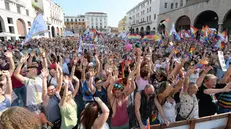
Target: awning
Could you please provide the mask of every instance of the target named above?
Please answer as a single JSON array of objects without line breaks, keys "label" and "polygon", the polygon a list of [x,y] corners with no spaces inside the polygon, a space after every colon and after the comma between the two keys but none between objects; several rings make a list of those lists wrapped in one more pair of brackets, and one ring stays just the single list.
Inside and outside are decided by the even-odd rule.
[{"label": "awning", "polygon": [[8,32],[1,32],[0,35],[0,37],[16,37],[16,35]]}]

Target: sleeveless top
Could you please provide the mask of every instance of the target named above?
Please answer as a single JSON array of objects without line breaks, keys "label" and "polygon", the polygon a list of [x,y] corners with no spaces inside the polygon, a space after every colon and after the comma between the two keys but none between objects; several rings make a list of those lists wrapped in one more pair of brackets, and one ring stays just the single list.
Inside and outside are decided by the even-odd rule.
[{"label": "sleeveless top", "polygon": [[[117,102],[116,105],[116,111],[115,116],[111,118],[111,125],[115,127],[122,126],[128,123],[129,119],[127,111],[127,101],[123,102],[122,106],[119,106]],[[113,108],[113,105],[112,106]]]},{"label": "sleeveless top", "polygon": [[[176,107],[176,103],[174,100],[172,103],[167,101],[167,99],[162,106],[164,113],[165,116],[167,120],[171,123],[175,122],[176,118],[176,112],[177,114]],[[160,123],[164,123],[164,122],[159,112],[158,114],[158,118],[160,122]]]},{"label": "sleeveless top", "polygon": [[140,109],[141,119],[143,120],[147,120],[149,116],[150,118],[152,111],[156,110],[155,109],[154,98],[154,96],[150,97],[148,102],[147,99],[147,98],[144,92],[144,90],[142,90],[141,92],[140,90],[141,98],[141,102]]}]

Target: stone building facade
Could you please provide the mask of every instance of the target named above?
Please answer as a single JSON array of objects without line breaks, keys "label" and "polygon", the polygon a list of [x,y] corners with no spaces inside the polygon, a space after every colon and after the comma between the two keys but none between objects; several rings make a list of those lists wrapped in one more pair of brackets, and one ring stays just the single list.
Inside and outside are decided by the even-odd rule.
[{"label": "stone building facade", "polygon": [[[171,11],[159,14],[159,17],[158,21],[159,25],[158,27],[160,30],[164,28],[169,31],[172,27],[172,23],[175,23],[176,30],[185,29],[189,29],[190,25],[200,29],[204,26],[207,25],[211,28],[215,28],[220,31],[227,30],[230,34],[231,30],[231,0],[187,0],[185,6],[176,10]],[[169,22],[163,24],[159,24],[161,23],[168,18]]]}]

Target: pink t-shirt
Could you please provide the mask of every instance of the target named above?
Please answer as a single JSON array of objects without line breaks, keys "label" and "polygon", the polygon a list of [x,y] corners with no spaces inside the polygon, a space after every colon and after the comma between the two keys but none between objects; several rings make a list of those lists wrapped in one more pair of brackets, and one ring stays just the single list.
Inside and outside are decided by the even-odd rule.
[{"label": "pink t-shirt", "polygon": [[138,91],[144,90],[144,88],[145,88],[147,84],[149,84],[148,80],[144,80],[143,78],[139,77],[140,78],[135,80],[135,81],[138,87]]}]

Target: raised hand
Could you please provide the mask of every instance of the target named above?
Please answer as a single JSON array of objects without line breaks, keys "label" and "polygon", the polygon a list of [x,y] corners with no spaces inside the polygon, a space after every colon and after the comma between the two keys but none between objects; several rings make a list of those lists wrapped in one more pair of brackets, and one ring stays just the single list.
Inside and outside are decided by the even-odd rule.
[{"label": "raised hand", "polygon": [[171,125],[170,124],[168,120],[164,120],[164,121],[166,125],[167,126]]},{"label": "raised hand", "polygon": [[95,58],[98,58],[100,54],[100,51],[98,49],[95,53]]},{"label": "raised hand", "polygon": [[210,66],[208,67],[203,71],[206,73],[207,73],[214,68],[211,66]]},{"label": "raised hand", "polygon": [[44,51],[43,50],[41,54],[44,59],[46,56],[46,52]]},{"label": "raised hand", "polygon": [[186,77],[188,77],[195,71],[194,67],[193,69],[188,70],[186,74]]},{"label": "raised hand", "polygon": [[113,84],[115,83],[115,77],[113,75],[110,80],[110,83]]},{"label": "raised hand", "polygon": [[2,75],[4,75],[6,77],[10,77],[11,76],[9,71],[7,69],[6,71],[2,71]]},{"label": "raised hand", "polygon": [[138,59],[138,63],[142,63],[143,61],[143,57],[139,57]]},{"label": "raised hand", "polygon": [[27,62],[27,60],[29,57],[30,56],[26,55],[22,57],[21,56],[20,63],[24,63],[23,64]]},{"label": "raised hand", "polygon": [[74,65],[76,65],[78,61],[78,59],[79,58],[75,57],[73,63],[74,61]]},{"label": "raised hand", "polygon": [[130,78],[129,79],[130,81],[134,80],[135,76],[134,77],[135,72],[133,71],[131,71],[130,74]]},{"label": "raised hand", "polygon": [[12,58],[13,57],[12,52],[8,51],[7,52],[6,51],[4,55],[8,58]]}]

